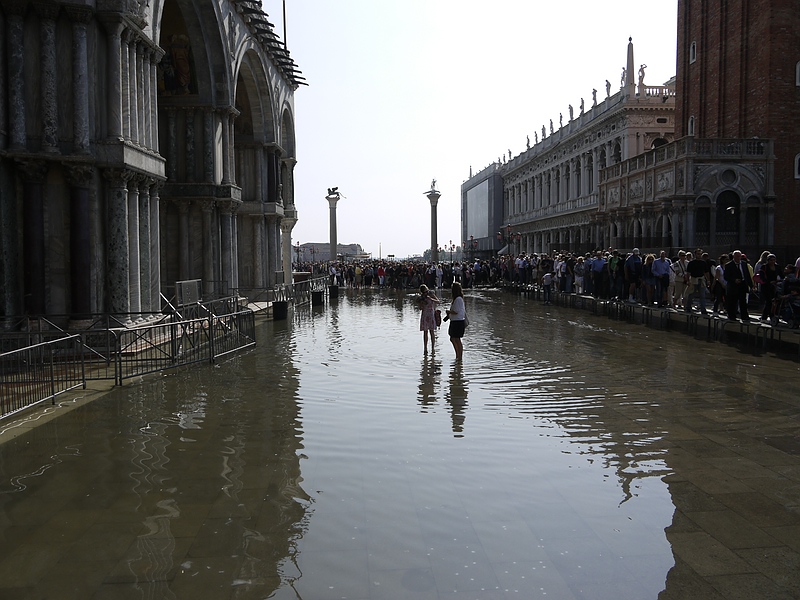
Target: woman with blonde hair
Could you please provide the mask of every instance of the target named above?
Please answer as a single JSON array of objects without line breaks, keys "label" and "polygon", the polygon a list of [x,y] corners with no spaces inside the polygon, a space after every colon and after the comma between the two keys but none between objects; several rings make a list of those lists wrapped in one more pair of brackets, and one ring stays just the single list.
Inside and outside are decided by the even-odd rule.
[{"label": "woman with blonde hair", "polygon": [[435,352],[434,344],[435,342],[435,330],[437,326],[435,311],[436,306],[440,301],[429,289],[426,285],[422,284],[419,289],[420,293],[418,300],[418,304],[422,312],[420,320],[420,329],[423,333],[425,354],[428,350],[428,339],[430,334],[431,344],[431,352]]}]

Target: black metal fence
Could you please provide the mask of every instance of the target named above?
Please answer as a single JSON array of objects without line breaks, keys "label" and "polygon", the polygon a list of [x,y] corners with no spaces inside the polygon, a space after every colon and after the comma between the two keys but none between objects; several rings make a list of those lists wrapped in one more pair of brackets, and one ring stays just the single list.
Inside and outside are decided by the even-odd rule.
[{"label": "black metal fence", "polygon": [[50,400],[54,402],[57,395],[76,388],[86,386],[83,344],[80,335],[72,335],[39,343],[0,354],[0,417],[8,415],[43,401]]}]

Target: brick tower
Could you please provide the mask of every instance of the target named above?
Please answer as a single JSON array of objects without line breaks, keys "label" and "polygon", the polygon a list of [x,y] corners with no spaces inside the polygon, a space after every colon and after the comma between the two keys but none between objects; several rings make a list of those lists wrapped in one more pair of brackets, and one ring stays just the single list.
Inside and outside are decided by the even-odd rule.
[{"label": "brick tower", "polygon": [[[774,146],[774,169],[764,175],[774,194],[774,248],[780,258],[793,261],[800,249],[797,228],[800,223],[800,4],[795,0],[678,0],[676,108],[676,139],[688,135],[708,139],[772,139]],[[746,190],[739,190],[746,201]]]}]

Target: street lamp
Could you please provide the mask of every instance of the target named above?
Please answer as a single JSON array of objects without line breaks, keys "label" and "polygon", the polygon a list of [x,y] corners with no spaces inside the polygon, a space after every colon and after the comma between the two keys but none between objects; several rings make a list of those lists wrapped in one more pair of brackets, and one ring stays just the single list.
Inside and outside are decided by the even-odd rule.
[{"label": "street lamp", "polygon": [[448,245],[445,246],[445,250],[450,252],[450,262],[452,265],[453,261],[453,253],[456,247],[452,240],[450,240]]}]

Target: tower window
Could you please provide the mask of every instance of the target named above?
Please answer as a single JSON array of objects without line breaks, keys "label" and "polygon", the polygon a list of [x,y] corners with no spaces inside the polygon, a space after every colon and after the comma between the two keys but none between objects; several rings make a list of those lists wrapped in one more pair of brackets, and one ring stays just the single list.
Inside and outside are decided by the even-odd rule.
[{"label": "tower window", "polygon": [[692,41],[689,52],[689,60],[690,64],[695,62],[697,58],[697,45],[696,41]]},{"label": "tower window", "polygon": [[690,116],[688,122],[687,135],[694,136],[695,134],[695,118],[694,116]]}]

